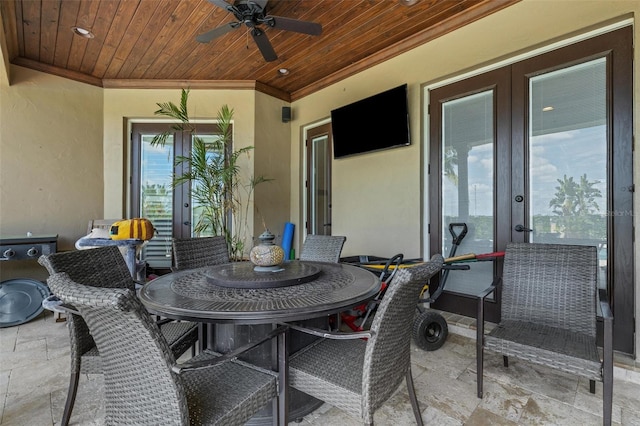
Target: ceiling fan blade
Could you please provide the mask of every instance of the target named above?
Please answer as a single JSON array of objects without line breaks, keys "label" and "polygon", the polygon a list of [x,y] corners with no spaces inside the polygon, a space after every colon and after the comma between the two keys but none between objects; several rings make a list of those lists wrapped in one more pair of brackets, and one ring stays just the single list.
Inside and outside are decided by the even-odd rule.
[{"label": "ceiling fan blade", "polygon": [[223,0],[208,0],[209,2],[222,9],[228,11],[232,11],[233,9],[233,5]]},{"label": "ceiling fan blade", "polygon": [[316,23],[307,21],[303,21],[294,19],[277,16],[268,16],[269,21],[268,24],[273,27],[278,29],[296,32],[305,34],[314,35],[320,35],[322,32],[322,28],[321,24]]},{"label": "ceiling fan blade", "polygon": [[196,37],[196,40],[201,43],[207,43],[214,39],[227,33],[238,27],[240,25],[236,22],[229,23],[201,34]]},{"label": "ceiling fan blade", "polygon": [[264,58],[268,62],[274,61],[278,58],[265,32],[258,28],[254,28],[251,32],[253,38]]},{"label": "ceiling fan blade", "polygon": [[254,3],[255,3],[259,6],[261,10],[265,10],[264,9],[268,2],[268,0],[249,0]]}]

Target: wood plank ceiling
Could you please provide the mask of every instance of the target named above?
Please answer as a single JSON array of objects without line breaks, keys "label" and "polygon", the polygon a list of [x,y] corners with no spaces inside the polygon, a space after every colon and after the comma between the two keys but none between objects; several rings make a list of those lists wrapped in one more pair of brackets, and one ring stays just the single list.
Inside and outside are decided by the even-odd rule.
[{"label": "wood plank ceiling", "polygon": [[[9,60],[14,64],[103,87],[131,87],[142,88],[165,87],[203,87],[254,88],[287,101],[293,101],[444,34],[517,2],[513,0],[271,0],[267,4],[269,14],[319,23],[324,28],[320,37],[263,27],[278,57],[276,61],[266,63],[244,25],[204,45],[194,40],[197,35],[235,20],[232,14],[205,0],[1,0],[0,10]],[[94,38],[83,38],[71,32],[74,25],[90,30]],[[290,74],[282,76],[278,71],[287,68]]]}]

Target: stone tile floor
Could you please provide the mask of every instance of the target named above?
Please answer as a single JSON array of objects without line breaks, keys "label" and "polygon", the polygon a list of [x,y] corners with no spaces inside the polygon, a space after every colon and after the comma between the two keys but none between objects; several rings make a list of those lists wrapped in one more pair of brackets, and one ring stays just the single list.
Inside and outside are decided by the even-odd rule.
[{"label": "stone tile floor", "polygon": [[[446,315],[450,328],[450,334],[443,348],[433,352],[426,352],[414,347],[412,354],[412,369],[423,418],[429,425],[602,425],[602,385],[598,383],[595,396],[588,392],[588,381],[519,361],[512,361],[508,369],[503,368],[501,356],[487,355],[485,370],[485,396],[481,401],[476,395],[474,323],[468,318]],[[45,312],[33,321],[19,326],[0,329],[0,424],[10,426],[38,426],[59,424],[67,392],[69,364],[68,334],[64,322],[56,322],[53,313]],[[632,360],[617,356],[614,386],[613,422],[620,425],[640,425],[640,367]],[[78,425],[104,425],[103,380],[101,375],[83,375],[71,421]],[[394,395],[375,415],[375,424],[400,426],[415,424],[404,383]],[[294,425],[348,426],[361,424],[358,420],[329,405],[325,404]]]}]

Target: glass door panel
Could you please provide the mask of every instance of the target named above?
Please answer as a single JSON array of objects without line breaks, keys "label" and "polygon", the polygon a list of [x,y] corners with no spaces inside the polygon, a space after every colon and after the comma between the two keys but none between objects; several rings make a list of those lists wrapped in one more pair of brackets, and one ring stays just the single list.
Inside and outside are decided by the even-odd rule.
[{"label": "glass door panel", "polygon": [[141,138],[140,155],[140,217],[148,218],[153,224],[158,234],[143,247],[142,257],[152,268],[171,267],[171,251],[173,204],[173,194],[172,179],[174,163],[174,143],[173,136],[170,136],[164,146],[152,146],[151,142],[156,134],[142,134]]},{"label": "glass door panel", "polygon": [[[490,90],[442,103],[442,220],[442,252],[444,257],[470,253],[480,254],[494,252],[494,171],[495,167],[494,152],[494,91]],[[475,296],[491,282],[493,277],[493,262],[478,262],[469,264],[471,271],[454,271],[448,274],[445,286],[447,292]],[[467,224],[468,232],[459,245],[454,247],[450,224]],[[460,234],[462,228],[454,226],[453,231],[456,235]]]},{"label": "glass door panel", "polygon": [[528,170],[529,190],[528,217],[530,242],[590,245],[598,246],[600,262],[600,285],[606,286],[607,246],[607,140],[607,109],[606,62],[605,57],[592,61],[533,77],[529,81],[529,117]]},{"label": "glass door panel", "polygon": [[330,145],[330,140],[328,134],[317,135],[310,138],[310,153],[309,166],[310,170],[309,189],[309,233],[319,235],[331,235],[331,214],[330,193],[331,185],[330,162],[331,158]]}]

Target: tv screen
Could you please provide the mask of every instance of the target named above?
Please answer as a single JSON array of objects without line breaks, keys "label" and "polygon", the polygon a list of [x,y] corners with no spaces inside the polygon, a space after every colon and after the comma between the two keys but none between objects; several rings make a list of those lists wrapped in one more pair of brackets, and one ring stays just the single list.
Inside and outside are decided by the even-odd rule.
[{"label": "tv screen", "polygon": [[331,111],[331,119],[334,153],[334,158],[340,158],[362,153],[409,145],[410,141],[409,122],[407,96],[407,84],[394,88]]}]

